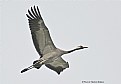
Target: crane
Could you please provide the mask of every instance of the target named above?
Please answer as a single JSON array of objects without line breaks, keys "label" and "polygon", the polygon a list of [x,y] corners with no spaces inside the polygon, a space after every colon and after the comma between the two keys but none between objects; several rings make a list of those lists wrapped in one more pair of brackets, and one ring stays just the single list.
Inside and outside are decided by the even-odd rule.
[{"label": "crane", "polygon": [[20,72],[22,73],[29,70],[33,68],[39,69],[42,65],[44,65],[50,69],[58,73],[59,75],[64,69],[69,68],[69,66],[68,62],[67,62],[61,57],[62,55],[70,53],[74,51],[86,48],[87,48],[89,47],[79,46],[76,48],[68,51],[62,50],[56,47],[53,42],[50,36],[49,31],[44,22],[41,16],[38,6],[33,6],[35,7],[31,7],[30,11],[28,8],[28,14],[25,15],[28,17],[29,25],[31,32],[32,38],[35,48],[39,55],[40,56],[38,60],[34,61],[32,65],[27,68],[24,69]]}]

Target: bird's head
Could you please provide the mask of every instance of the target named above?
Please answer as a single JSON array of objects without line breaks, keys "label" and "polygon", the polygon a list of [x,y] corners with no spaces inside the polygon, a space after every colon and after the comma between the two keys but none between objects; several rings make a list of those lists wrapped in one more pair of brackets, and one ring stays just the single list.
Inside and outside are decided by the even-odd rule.
[{"label": "bird's head", "polygon": [[81,45],[82,46],[79,46],[75,49],[82,49],[87,48],[89,47],[85,47]]}]

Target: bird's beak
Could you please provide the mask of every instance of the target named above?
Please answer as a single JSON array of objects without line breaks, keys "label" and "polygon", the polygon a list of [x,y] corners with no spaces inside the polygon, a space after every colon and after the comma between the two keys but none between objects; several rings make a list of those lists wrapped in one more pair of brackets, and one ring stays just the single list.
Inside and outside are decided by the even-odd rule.
[{"label": "bird's beak", "polygon": [[81,46],[77,46],[80,48],[84,49],[85,48],[89,48],[87,47]]}]

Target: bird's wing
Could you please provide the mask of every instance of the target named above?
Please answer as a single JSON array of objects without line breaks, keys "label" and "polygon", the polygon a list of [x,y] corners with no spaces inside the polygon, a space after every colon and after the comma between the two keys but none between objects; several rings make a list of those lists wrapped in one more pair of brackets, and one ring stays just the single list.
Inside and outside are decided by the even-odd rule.
[{"label": "bird's wing", "polygon": [[64,69],[69,68],[69,65],[67,61],[66,63],[66,61],[61,58],[63,57],[60,57],[58,58],[52,62],[50,63],[45,64],[45,66],[53,70],[59,74],[60,74],[60,71],[61,73]]},{"label": "bird's wing", "polygon": [[48,28],[46,27],[40,13],[38,6],[37,5],[37,9],[34,5],[33,9],[31,6],[31,10],[32,11],[28,10],[28,14],[25,15],[28,17],[29,22],[29,26],[31,31],[33,42],[37,51],[41,57],[42,56],[45,54],[50,52],[56,48],[54,45],[50,36]]}]

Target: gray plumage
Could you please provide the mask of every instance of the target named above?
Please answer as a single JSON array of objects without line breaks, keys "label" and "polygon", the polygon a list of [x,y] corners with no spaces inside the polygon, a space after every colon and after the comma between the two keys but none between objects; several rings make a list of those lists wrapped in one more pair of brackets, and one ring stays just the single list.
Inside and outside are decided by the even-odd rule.
[{"label": "gray plumage", "polygon": [[69,68],[69,66],[68,62],[67,62],[61,57],[63,54],[67,54],[72,52],[78,50],[86,48],[89,48],[87,47],[80,46],[72,50],[66,51],[56,48],[50,36],[48,28],[46,27],[44,22],[41,16],[38,6],[36,8],[34,5],[33,9],[31,6],[31,10],[28,10],[28,14],[25,15],[28,17],[29,25],[31,32],[32,37],[34,45],[37,51],[40,56],[40,58],[32,63],[34,64],[29,67],[22,70],[21,73],[22,73],[29,70],[33,68],[37,68],[38,70],[44,63],[44,65],[52,70],[53,70],[59,74],[60,74],[60,71],[61,73],[64,69]]}]

